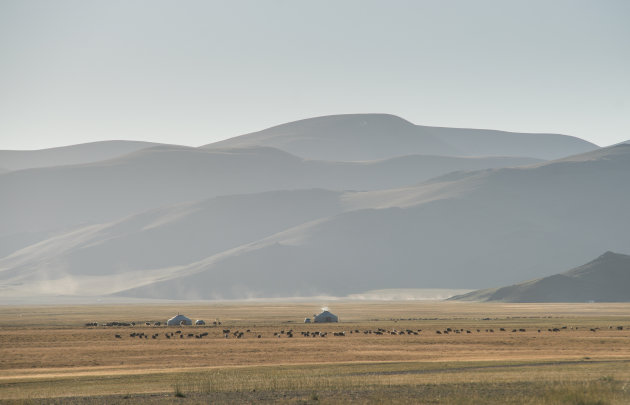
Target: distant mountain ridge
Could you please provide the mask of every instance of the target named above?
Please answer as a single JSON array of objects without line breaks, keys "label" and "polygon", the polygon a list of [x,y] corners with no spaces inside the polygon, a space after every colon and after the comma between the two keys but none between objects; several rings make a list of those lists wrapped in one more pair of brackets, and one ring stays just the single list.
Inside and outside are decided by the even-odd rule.
[{"label": "distant mountain ridge", "polygon": [[307,159],[349,161],[375,160],[410,154],[453,156],[523,156],[548,160],[590,151],[598,148],[598,146],[578,138],[564,135],[520,133],[493,130],[435,127],[415,125],[408,121],[396,116],[387,114],[346,114],[310,118],[280,125],[256,132],[205,145],[204,148],[257,146],[268,146],[277,148]]},{"label": "distant mountain ridge", "polygon": [[470,301],[534,302],[630,302],[630,256],[614,253],[609,251],[590,262],[566,272],[501,288],[487,289],[475,291],[462,295],[452,297],[451,300]]},{"label": "distant mountain ridge", "polygon": [[155,143],[138,141],[112,140],[110,141],[100,141],[67,146],[36,150],[0,150],[0,165],[7,170],[20,170],[24,169],[71,165],[89,163],[109,159],[139,150],[160,145],[159,143]]}]

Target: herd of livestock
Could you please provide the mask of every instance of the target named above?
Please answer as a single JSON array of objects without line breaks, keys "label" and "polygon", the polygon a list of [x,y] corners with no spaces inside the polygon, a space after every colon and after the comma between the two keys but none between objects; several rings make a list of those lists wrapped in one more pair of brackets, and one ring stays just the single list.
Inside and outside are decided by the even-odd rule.
[{"label": "herd of livestock", "polygon": [[[374,335],[378,336],[387,335],[419,335],[423,329],[391,329],[377,328],[364,330],[354,329],[347,331],[302,331],[296,332],[292,329],[286,330],[283,329],[273,333],[273,336],[279,338],[284,337],[289,338],[293,338],[296,333],[303,337],[322,338],[328,337],[329,333],[333,336],[342,337],[350,335]],[[210,332],[190,333],[180,330],[160,333],[130,332],[129,338],[146,339],[157,339],[162,337],[166,339],[201,339],[209,335]],[[244,337],[263,338],[262,333],[253,331],[250,328],[244,331],[238,330],[222,329],[221,333],[218,337],[240,339]],[[473,329],[453,328],[447,327],[447,328],[435,330],[435,334],[440,335],[456,334],[491,333],[495,333],[495,329],[490,328],[486,329]],[[111,322],[102,324],[99,326],[128,326],[133,327],[137,324],[133,322]],[[510,332],[514,333],[527,332],[527,328],[507,329],[502,327],[497,329],[497,332]],[[578,330],[580,327],[574,327],[562,326],[560,327],[548,328],[546,332],[559,332],[563,330],[570,329]],[[143,326],[151,326],[155,327],[163,325],[161,322],[146,322]],[[608,329],[623,330],[624,326],[609,326]],[[85,326],[92,327],[98,327],[99,323],[86,323]],[[593,328],[583,328],[595,332],[600,329],[598,326]],[[122,334],[118,333],[115,338],[122,339]],[[534,329],[536,332],[541,333],[542,329]]]}]

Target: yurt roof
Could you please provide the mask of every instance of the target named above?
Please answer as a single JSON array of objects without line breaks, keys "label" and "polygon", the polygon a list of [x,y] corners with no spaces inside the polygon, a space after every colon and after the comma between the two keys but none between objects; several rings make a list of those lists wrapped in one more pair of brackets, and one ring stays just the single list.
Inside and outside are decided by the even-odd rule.
[{"label": "yurt roof", "polygon": [[168,321],[185,320],[191,321],[189,320],[191,319],[183,315],[179,314],[168,320]]}]

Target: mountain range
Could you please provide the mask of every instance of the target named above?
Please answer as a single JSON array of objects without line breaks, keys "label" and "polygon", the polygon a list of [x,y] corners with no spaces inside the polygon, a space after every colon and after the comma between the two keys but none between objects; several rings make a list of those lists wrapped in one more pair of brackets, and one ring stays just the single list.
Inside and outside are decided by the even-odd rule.
[{"label": "mountain range", "polygon": [[0,240],[4,241],[0,253],[5,255],[55,234],[86,225],[107,222],[158,207],[220,196],[278,190],[321,188],[336,190],[372,190],[413,184],[450,171],[522,165],[540,161],[529,158],[471,158],[428,156],[407,156],[372,162],[344,162],[308,161],[277,149],[266,147],[215,149],[210,150],[175,146],[161,146],[144,149],[113,159],[79,165],[61,166],[15,171],[0,175],[0,222],[4,224],[0,232]]},{"label": "mountain range", "polygon": [[630,144],[603,148],[570,136],[422,127],[388,114],[366,114],[323,117],[295,122],[198,148],[148,144],[141,148],[82,163],[14,170],[0,175],[0,287],[3,296],[46,295],[77,295],[189,299],[217,299],[355,294],[370,290],[397,288],[476,288],[547,276],[560,269],[574,267],[605,250],[626,251],[630,241],[628,213],[630,166]]}]

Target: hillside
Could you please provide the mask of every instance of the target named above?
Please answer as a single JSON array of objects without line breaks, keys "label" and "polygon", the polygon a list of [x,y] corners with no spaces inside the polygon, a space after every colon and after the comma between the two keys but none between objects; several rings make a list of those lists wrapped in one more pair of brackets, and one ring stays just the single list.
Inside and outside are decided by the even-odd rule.
[{"label": "hillside", "polygon": [[260,131],[236,137],[204,146],[206,148],[229,147],[262,146],[274,147],[307,159],[346,161],[356,161],[382,159],[409,154],[463,156],[524,156],[549,160],[597,149],[596,145],[575,137],[553,134],[518,133],[490,130],[434,127],[415,125],[397,116],[385,114],[348,114],[311,118],[280,125]]},{"label": "hillside", "polygon": [[451,298],[452,300],[471,301],[533,302],[630,302],[630,256],[611,252],[607,252],[591,262],[563,273],[500,288],[480,290]]},{"label": "hillside", "polygon": [[[62,294],[77,294],[89,287],[90,293],[100,295],[107,294],[168,273],[170,267],[190,263],[221,252],[265,237],[288,228],[319,218],[331,216],[343,211],[341,193],[323,190],[295,190],[220,197],[189,203],[184,203],[155,209],[110,223],[86,226],[48,239],[28,247],[0,260],[0,279],[5,286],[10,285],[13,289]],[[81,279],[80,283],[67,281],[73,278]],[[154,273],[150,270],[165,269]],[[107,283],[101,282],[106,277]]]}]

